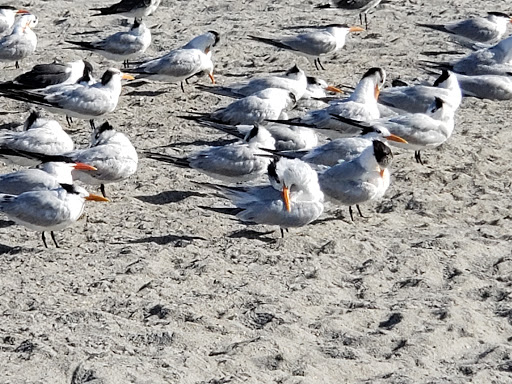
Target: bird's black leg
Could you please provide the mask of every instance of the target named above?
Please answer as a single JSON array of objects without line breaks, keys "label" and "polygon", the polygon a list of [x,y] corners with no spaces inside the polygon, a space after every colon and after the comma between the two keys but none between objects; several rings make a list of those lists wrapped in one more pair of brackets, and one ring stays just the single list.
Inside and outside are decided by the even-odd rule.
[{"label": "bird's black leg", "polygon": [[420,165],[424,165],[423,161],[422,163],[421,154],[419,150],[417,151],[415,151],[415,158],[416,162],[422,164]]},{"label": "bird's black leg", "polygon": [[73,122],[72,117],[66,115],[66,120],[68,124],[68,125],[70,128]]},{"label": "bird's black leg", "polygon": [[123,68],[128,68],[128,60],[124,60],[123,63]]},{"label": "bird's black leg", "polygon": [[356,204],[356,207],[360,216],[361,217],[365,218],[364,217],[358,204]]},{"label": "bird's black leg", "polygon": [[320,60],[320,58],[318,58],[318,63],[321,69],[324,70],[325,70],[325,68],[322,64]]},{"label": "bird's black leg", "polygon": [[47,248],[48,248],[46,241],[45,234],[43,230],[42,235],[42,237],[43,243],[46,249]]},{"label": "bird's black leg", "polygon": [[368,24],[367,13],[365,13],[365,29],[368,30]]},{"label": "bird's black leg", "polygon": [[17,60],[15,63],[15,68],[18,69],[20,68],[19,63]]},{"label": "bird's black leg", "polygon": [[317,61],[319,59],[315,59],[314,62],[316,69],[319,70],[318,64]]},{"label": "bird's black leg", "polygon": [[104,197],[106,198],[105,185],[103,184],[100,185],[100,190],[103,196]]},{"label": "bird's black leg", "polygon": [[96,129],[95,124],[93,119],[90,119],[89,122],[92,129],[93,130],[95,130]]},{"label": "bird's black leg", "polygon": [[56,248],[60,248],[55,238],[54,232],[53,231],[49,232],[51,233],[51,237],[56,247]]},{"label": "bird's black leg", "polygon": [[180,82],[181,89],[184,94],[185,92],[183,82],[184,81]]},{"label": "bird's black leg", "polygon": [[354,221],[353,214],[352,206],[349,206],[349,212],[351,219],[351,221]]}]

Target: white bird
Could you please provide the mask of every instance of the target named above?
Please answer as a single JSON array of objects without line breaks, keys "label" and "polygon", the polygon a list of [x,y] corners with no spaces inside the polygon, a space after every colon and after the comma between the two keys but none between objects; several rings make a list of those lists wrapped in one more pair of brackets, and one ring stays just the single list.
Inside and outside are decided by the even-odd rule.
[{"label": "white bird", "polygon": [[443,70],[441,76],[434,82],[433,86],[421,85],[393,87],[383,89],[380,93],[378,102],[398,112],[403,111],[411,113],[423,113],[434,101],[435,97],[439,97],[454,110],[457,110],[462,100],[462,96],[461,89],[459,85],[458,76],[451,71]]},{"label": "white bird", "polygon": [[507,26],[512,20],[510,16],[504,13],[498,12],[488,12],[487,17],[476,17],[460,21],[443,24],[426,24],[418,23],[418,25],[424,27],[448,33],[455,37],[460,38],[473,43],[493,43],[500,40],[503,37],[507,30]]},{"label": "white bird", "polygon": [[249,96],[236,100],[224,108],[219,109],[209,114],[200,114],[197,116],[184,116],[184,118],[194,120],[207,120],[232,125],[253,125],[262,123],[266,120],[272,120],[279,119],[286,110],[294,106],[296,102],[295,95],[287,90],[276,88],[268,88]]},{"label": "white bird", "polygon": [[288,124],[301,125],[316,129],[329,136],[335,135],[340,136],[357,134],[361,131],[345,124],[334,117],[334,115],[341,116],[352,120],[363,121],[371,121],[381,117],[377,103],[380,91],[384,84],[386,76],[384,70],[379,68],[372,68],[365,73],[353,92],[348,98],[339,100],[332,101],[327,108],[309,112],[305,116],[289,120],[277,121],[281,123]]},{"label": "white bird", "polygon": [[25,192],[19,195],[0,194],[0,213],[4,214],[11,220],[32,230],[42,232],[42,239],[46,248],[48,248],[46,241],[44,232],[50,231],[52,238],[57,248],[59,246],[54,236],[54,231],[62,230],[70,226],[80,218],[84,209],[84,204],[86,200],[100,201],[108,201],[108,199],[93,194],[89,194],[85,189],[74,185],[62,184],[60,187],[52,190],[45,190]]},{"label": "white bird", "polygon": [[27,90],[36,89],[40,89],[59,84],[73,84],[81,82],[91,82],[92,78],[93,68],[89,62],[82,60],[78,60],[73,62],[65,63],[55,62],[47,64],[37,64],[29,71],[18,76],[12,81],[0,83],[0,89],[5,89],[9,90],[16,89],[23,89]]},{"label": "white bird", "polygon": [[42,155],[58,155],[74,150],[74,143],[70,136],[65,132],[57,121],[43,117],[39,111],[32,111],[25,122],[23,131],[10,131],[0,132],[0,159],[6,160],[21,165],[34,165],[38,163],[38,160],[28,159],[19,152],[27,152]]},{"label": "white bird", "polygon": [[260,148],[273,150],[275,141],[267,130],[262,127],[254,126],[247,134],[243,142],[237,142],[225,146],[215,147],[209,147],[184,158],[175,157],[169,155],[147,152],[146,156],[152,159],[169,163],[182,167],[195,169],[214,178],[233,183],[243,182],[253,180],[259,177],[267,172],[267,168],[272,159],[268,157],[268,152],[264,152]]},{"label": "white bird", "polygon": [[32,30],[38,23],[37,17],[31,14],[25,14],[16,21],[12,33],[0,39],[0,62],[10,62],[15,61],[16,68],[19,68],[19,61],[29,56],[35,52],[37,45],[37,37]]},{"label": "white bird", "polygon": [[[283,229],[305,226],[318,218],[323,213],[323,194],[320,189],[317,173],[310,166],[298,159],[289,159],[281,158],[277,162],[273,162],[269,165],[268,170],[270,185],[257,186],[244,188],[245,187],[218,187],[233,203],[238,208],[228,212],[236,215],[236,217],[244,222],[279,226],[283,235]],[[226,212],[225,208],[217,211]],[[215,208],[207,208],[215,211]]]},{"label": "white bird", "polygon": [[0,94],[6,97],[38,105],[52,112],[66,115],[66,116],[89,120],[94,129],[94,119],[114,111],[117,105],[121,91],[121,79],[132,80],[132,76],[125,74],[114,68],[110,68],[103,75],[100,82],[90,85],[81,83],[77,84],[61,84],[34,91],[16,90],[5,90],[0,88]]},{"label": "white bird", "polygon": [[371,146],[365,148],[361,154],[356,158],[350,161],[340,163],[331,167],[319,174],[319,183],[327,201],[337,204],[348,205],[351,218],[353,220],[352,206],[356,205],[359,213],[362,217],[359,204],[380,198],[382,197],[389,186],[390,182],[390,176],[388,168],[392,160],[393,155],[389,147],[379,140],[373,140]]},{"label": "white bird", "polygon": [[479,75],[469,76],[460,74],[456,74],[458,80],[464,96],[469,96],[482,99],[497,100],[512,100],[512,75],[503,76],[497,75]]},{"label": "white bird", "polygon": [[0,175],[0,193],[7,194],[18,195],[25,192],[37,190],[49,190],[58,188],[62,184],[73,184],[72,170],[93,171],[97,169],[87,164],[79,163],[57,162],[48,162],[37,165],[35,168],[25,169],[14,172],[8,174]]},{"label": "white bird", "polygon": [[144,62],[135,68],[126,70],[126,72],[134,74],[139,78],[173,83],[180,82],[184,91],[182,82],[187,80],[192,77],[207,74],[212,82],[215,83],[213,72],[214,65],[211,58],[212,54],[211,47],[215,46],[219,40],[219,33],[212,31],[207,32],[207,33],[197,37],[181,48],[173,50],[161,57]]},{"label": "white bird", "polygon": [[362,128],[370,126],[377,128],[385,128],[390,132],[404,139],[408,143],[394,142],[389,143],[393,145],[402,148],[415,150],[415,158],[417,162],[423,164],[420,151],[424,149],[435,148],[444,143],[451,135],[454,129],[454,110],[441,99],[436,97],[434,102],[425,113],[418,113],[398,116],[380,119],[367,123],[357,122],[341,117],[334,117],[352,126]]},{"label": "white bird", "polygon": [[[313,61],[317,69],[321,68],[324,69],[320,60],[320,56],[332,53],[342,48],[345,44],[348,33],[353,32],[359,32],[365,30],[360,27],[350,27],[344,24],[332,24],[321,27],[317,27],[315,31],[292,36],[272,39],[249,35],[251,39],[261,42],[302,55]],[[311,29],[316,27],[307,27]]]},{"label": "white bird", "polygon": [[118,15],[123,16],[129,18],[142,18],[150,15],[156,11],[162,0],[121,0],[121,1],[112,5],[108,7],[98,8],[91,8],[90,10],[101,12],[92,16],[114,15]]},{"label": "white bird", "polygon": [[25,14],[30,13],[26,10],[18,9],[12,6],[2,5],[0,8],[0,34],[1,34],[9,30],[13,26],[15,19],[16,15]]},{"label": "white bird", "polygon": [[78,46],[68,49],[79,49],[91,51],[99,54],[110,60],[117,61],[123,61],[125,68],[129,66],[129,60],[137,57],[144,53],[151,43],[151,33],[149,28],[147,28],[140,18],[136,18],[129,31],[123,32],[118,32],[99,41],[94,42],[76,41],[65,40],[66,42]]}]

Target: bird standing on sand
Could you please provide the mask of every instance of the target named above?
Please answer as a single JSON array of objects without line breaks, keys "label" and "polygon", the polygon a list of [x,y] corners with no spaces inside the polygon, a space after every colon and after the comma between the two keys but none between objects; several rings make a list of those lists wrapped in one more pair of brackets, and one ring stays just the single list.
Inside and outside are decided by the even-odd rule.
[{"label": "bird standing on sand", "polygon": [[121,1],[108,7],[100,8],[90,8],[92,10],[101,12],[92,16],[115,15],[123,16],[129,18],[135,18],[139,17],[142,18],[150,15],[156,11],[162,0],[121,0]]},{"label": "bird standing on sand", "polygon": [[37,45],[37,37],[32,30],[38,23],[37,17],[31,14],[24,14],[15,22],[13,30],[10,34],[0,39],[0,62],[10,62],[15,61],[15,67],[19,69],[19,61],[31,55],[35,52]]},{"label": "bird standing on sand", "polygon": [[25,10],[19,9],[12,6],[2,5],[0,8],[0,34],[5,32],[9,30],[13,26],[15,19],[16,15],[28,14],[29,12]]}]

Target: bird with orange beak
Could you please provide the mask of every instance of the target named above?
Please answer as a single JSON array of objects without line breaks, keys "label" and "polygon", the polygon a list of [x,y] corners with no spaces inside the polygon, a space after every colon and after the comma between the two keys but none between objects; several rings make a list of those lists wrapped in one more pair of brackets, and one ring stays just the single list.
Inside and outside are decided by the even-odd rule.
[{"label": "bird with orange beak", "polygon": [[1,34],[9,30],[13,26],[15,19],[16,15],[21,15],[30,13],[27,11],[22,9],[18,9],[12,6],[2,5],[0,8],[0,34]]},{"label": "bird with orange beak", "polygon": [[[325,69],[320,61],[320,57],[337,51],[345,45],[347,35],[350,33],[364,31],[364,29],[357,26],[350,26],[343,24],[332,24],[327,26],[317,27],[304,27],[310,29],[316,29],[315,31],[303,33],[298,35],[279,38],[266,38],[249,35],[251,39],[271,45],[275,47],[291,51],[299,55],[305,56],[312,61],[317,69]],[[291,27],[294,28],[303,28],[301,27]]]}]

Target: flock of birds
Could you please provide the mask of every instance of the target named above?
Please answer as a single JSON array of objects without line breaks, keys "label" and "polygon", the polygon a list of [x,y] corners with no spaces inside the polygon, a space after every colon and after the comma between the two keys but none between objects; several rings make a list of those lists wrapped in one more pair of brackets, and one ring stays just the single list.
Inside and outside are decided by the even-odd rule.
[{"label": "flock of birds", "polygon": [[[82,216],[85,200],[108,201],[104,185],[129,178],[138,168],[138,155],[129,138],[107,122],[97,125],[94,121],[116,110],[123,80],[141,79],[182,84],[195,76],[208,75],[213,85],[198,85],[199,90],[235,99],[227,106],[209,113],[193,113],[181,117],[235,136],[240,140],[224,146],[209,147],[183,158],[147,150],[145,157],[176,166],[191,168],[232,185],[207,184],[231,200],[235,207],[230,209],[204,208],[234,215],[244,222],[279,226],[281,230],[304,226],[320,218],[326,202],[348,207],[353,221],[353,205],[362,217],[359,205],[382,197],[390,184],[391,145],[414,150],[416,162],[423,163],[420,151],[438,147],[450,138],[454,129],[456,112],[464,96],[498,100],[512,99],[512,37],[504,38],[511,17],[500,12],[446,24],[421,24],[417,26],[450,34],[456,43],[473,52],[452,63],[424,61],[425,68],[440,75],[433,85],[399,85],[384,89],[387,74],[383,68],[369,68],[348,97],[333,96],[342,92],[319,78],[308,76],[297,64],[281,75],[260,77],[227,86],[216,86],[213,71],[212,50],[220,40],[219,32],[209,31],[196,37],[183,46],[155,59],[135,62],[151,44],[151,33],[142,20],[157,10],[161,0],[124,0],[109,7],[93,9],[100,16],[116,15],[135,19],[130,29],[97,41],[67,41],[67,48],[94,52],[110,60],[123,63],[125,73],[115,68],[108,68],[99,80],[94,79],[92,65],[84,60],[62,63],[39,64],[12,80],[0,83],[0,96],[27,103],[39,108],[31,112],[22,130],[0,130],[0,160],[31,167],[0,176],[0,212],[18,224],[41,233],[46,247],[45,232],[49,232],[58,248],[53,232],[68,227]],[[289,28],[301,30],[281,37],[247,36],[254,41],[307,57],[318,70],[325,69],[320,58],[343,48],[348,34],[364,31],[361,27],[333,24],[325,26],[304,26]],[[36,50],[37,38],[32,29],[38,24],[38,18],[27,11],[0,5],[0,61],[18,64]],[[89,121],[92,132],[89,148],[75,149],[73,141],[57,122],[42,112],[41,108],[49,112],[65,115],[69,124],[75,118]],[[367,22],[367,12],[382,2],[377,0],[339,0],[318,8],[359,9]],[[87,185],[99,185],[103,196],[88,193],[77,181]],[[288,119],[288,111],[307,109],[306,114]],[[269,178],[265,184],[233,185],[259,180],[263,177]],[[330,140],[319,145],[324,136]]]}]

